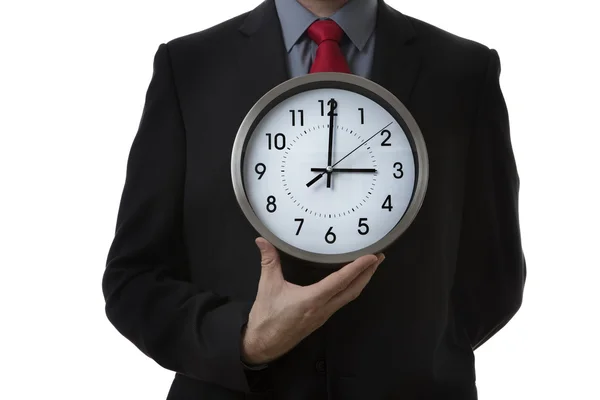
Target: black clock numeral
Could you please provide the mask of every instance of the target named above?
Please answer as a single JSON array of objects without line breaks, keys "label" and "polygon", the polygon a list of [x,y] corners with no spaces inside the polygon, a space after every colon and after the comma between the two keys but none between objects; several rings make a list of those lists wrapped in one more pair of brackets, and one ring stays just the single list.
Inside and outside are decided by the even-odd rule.
[{"label": "black clock numeral", "polygon": [[289,110],[292,116],[292,126],[296,126],[296,111],[298,112],[300,121],[300,126],[304,126],[303,110]]},{"label": "black clock numeral", "polygon": [[258,179],[260,180],[263,176],[266,171],[266,167],[265,164],[261,163],[257,163],[255,167],[255,172],[260,175],[259,176]]},{"label": "black clock numeral", "polygon": [[391,146],[391,143],[388,143],[388,139],[389,140],[391,136],[391,132],[388,130],[386,129],[381,132],[382,137],[383,135],[387,135],[387,137],[382,141],[381,146]]},{"label": "black clock numeral", "polygon": [[330,109],[328,113],[327,112],[327,116],[337,116],[337,114],[335,111],[337,108],[337,103],[335,99],[331,98],[327,103],[328,106],[330,106]]},{"label": "black clock numeral", "polygon": [[296,232],[296,235],[300,235],[299,234],[304,222],[304,218],[295,218],[294,221],[299,222],[299,224],[298,228]]},{"label": "black clock numeral", "polygon": [[361,124],[364,124],[364,108],[358,108],[358,109],[360,112],[360,116]]},{"label": "black clock numeral", "polygon": [[[367,220],[367,218],[359,218],[358,227],[360,228],[357,230],[360,235],[366,235],[369,231],[369,226],[365,223]],[[360,230],[363,228],[365,228],[364,230]]]},{"label": "black clock numeral", "polygon": [[383,205],[382,204],[382,209],[388,209],[391,213],[393,206],[392,208],[391,201],[391,195],[388,195],[385,199]]},{"label": "black clock numeral", "polygon": [[332,232],[332,227],[331,226],[325,235],[325,240],[328,244],[332,244],[336,241],[336,237],[335,233]]},{"label": "black clock numeral", "polygon": [[268,138],[268,149],[271,150],[273,145],[278,150],[282,150],[285,148],[286,144],[286,139],[284,134],[282,133],[277,133],[273,138],[271,133],[266,133],[266,134]]},{"label": "black clock numeral", "polygon": [[275,196],[271,195],[267,197],[267,203],[266,207],[267,211],[271,213],[275,212],[277,208],[276,204],[276,200]]},{"label": "black clock numeral", "polygon": [[[331,98],[326,104],[331,107],[330,108],[329,112],[328,110],[327,116],[337,116],[337,114],[335,111],[337,108],[337,103],[335,99]],[[325,116],[325,104],[324,100],[317,100],[320,104],[321,114],[321,116]]]},{"label": "black clock numeral", "polygon": [[[395,169],[394,174],[393,174],[396,179],[398,179],[402,178],[404,173],[403,170],[403,166],[401,162],[395,162],[394,165],[393,165]],[[399,172],[400,175],[397,175],[396,172]]]}]

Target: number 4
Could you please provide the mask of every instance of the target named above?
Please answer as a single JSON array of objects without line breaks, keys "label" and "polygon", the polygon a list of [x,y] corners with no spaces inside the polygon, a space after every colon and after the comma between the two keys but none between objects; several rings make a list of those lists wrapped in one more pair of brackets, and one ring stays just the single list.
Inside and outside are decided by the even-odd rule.
[{"label": "number 4", "polygon": [[393,206],[392,208],[391,201],[391,195],[388,195],[385,199],[383,205],[382,204],[382,209],[388,209],[391,213]]}]

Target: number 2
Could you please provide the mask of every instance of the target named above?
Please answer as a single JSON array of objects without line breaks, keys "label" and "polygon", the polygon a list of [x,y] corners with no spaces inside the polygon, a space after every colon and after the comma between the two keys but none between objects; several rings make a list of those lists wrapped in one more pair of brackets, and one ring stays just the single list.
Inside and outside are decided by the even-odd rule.
[{"label": "number 2", "polygon": [[381,146],[391,146],[391,143],[388,143],[388,139],[389,140],[391,136],[391,132],[390,131],[386,129],[381,132],[381,135],[386,135],[387,133],[387,137],[382,141]]}]

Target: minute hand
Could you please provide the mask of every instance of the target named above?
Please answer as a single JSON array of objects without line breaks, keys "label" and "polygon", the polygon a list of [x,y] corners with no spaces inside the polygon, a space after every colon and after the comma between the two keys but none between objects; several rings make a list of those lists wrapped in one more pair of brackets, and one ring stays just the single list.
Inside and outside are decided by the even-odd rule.
[{"label": "minute hand", "polygon": [[[343,157],[331,166],[332,168],[334,167],[361,147],[366,143],[375,137],[375,136],[388,127],[394,122],[392,121],[378,131],[370,137],[364,141],[350,152]],[[321,178],[326,172],[322,172],[306,184],[307,188],[311,186]]]},{"label": "minute hand", "polygon": [[[329,132],[328,153],[328,157],[327,166],[332,166],[332,151],[333,143],[334,121],[334,111],[336,104],[335,100],[333,98],[329,101],[330,109],[329,113],[330,117],[329,124]],[[331,187],[332,174],[328,171],[327,178],[327,188]]]}]

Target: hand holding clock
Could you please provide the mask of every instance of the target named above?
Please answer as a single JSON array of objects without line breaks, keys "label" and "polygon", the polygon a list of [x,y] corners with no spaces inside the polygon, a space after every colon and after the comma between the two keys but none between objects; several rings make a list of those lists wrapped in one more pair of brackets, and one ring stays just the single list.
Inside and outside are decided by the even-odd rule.
[{"label": "hand holding clock", "polygon": [[278,358],[293,348],[303,339],[325,323],[337,310],[358,297],[371,278],[378,266],[385,259],[384,254],[363,256],[327,276],[320,281],[308,286],[299,286],[286,281],[283,276],[278,253],[274,246],[263,238],[257,238],[256,243],[261,253],[261,272],[256,299],[250,312],[249,319],[243,334],[242,343],[242,358],[246,363],[253,364],[267,363]]}]

